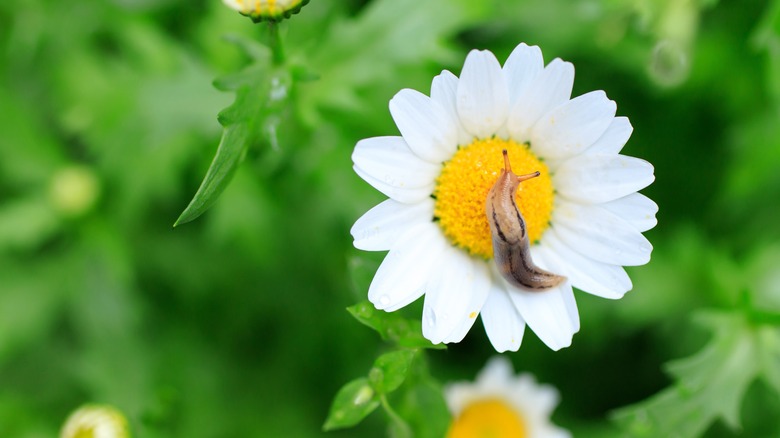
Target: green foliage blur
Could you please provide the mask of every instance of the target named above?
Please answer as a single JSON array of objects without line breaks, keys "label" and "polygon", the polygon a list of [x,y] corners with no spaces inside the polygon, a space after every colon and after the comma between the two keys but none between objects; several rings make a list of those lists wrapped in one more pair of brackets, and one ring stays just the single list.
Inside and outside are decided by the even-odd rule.
[{"label": "green foliage blur", "polygon": [[[657,181],[643,192],[659,204],[658,226],[646,234],[655,247],[650,264],[629,269],[635,289],[618,302],[576,293],[583,327],[570,348],[553,353],[527,331],[521,351],[510,355],[517,368],[559,388],[562,400],[553,420],[579,437],[628,436],[780,437],[780,45],[780,0],[548,0],[508,1],[434,0],[314,0],[279,28],[286,59],[281,73],[290,96],[264,111],[259,133],[235,158],[243,160],[214,206],[189,224],[171,227],[197,191],[224,132],[216,116],[234,101],[236,85],[252,70],[262,82],[266,71],[249,69],[269,36],[267,23],[254,24],[216,0],[5,0],[0,3],[0,437],[54,437],[68,414],[84,403],[111,404],[125,413],[137,437],[275,437],[403,435],[405,426],[426,437],[447,426],[438,390],[446,381],[471,379],[494,352],[478,322],[463,342],[441,350],[414,350],[414,355],[394,352],[394,341],[356,321],[345,309],[364,300],[369,282],[383,255],[354,250],[348,231],[355,219],[383,198],[351,171],[351,148],[363,137],[397,134],[386,105],[395,92],[406,87],[428,92],[432,77],[444,68],[458,72],[470,48],[488,48],[502,61],[520,41],[541,46],[547,62],[557,56],[575,63],[574,95],[603,88],[636,129],[623,153],[654,163]],[[356,427],[322,432],[333,398],[348,381],[359,390],[369,383],[387,388],[388,397],[366,399],[372,409],[387,401],[398,411],[376,410]],[[413,307],[399,312],[413,322],[421,310]]]}]

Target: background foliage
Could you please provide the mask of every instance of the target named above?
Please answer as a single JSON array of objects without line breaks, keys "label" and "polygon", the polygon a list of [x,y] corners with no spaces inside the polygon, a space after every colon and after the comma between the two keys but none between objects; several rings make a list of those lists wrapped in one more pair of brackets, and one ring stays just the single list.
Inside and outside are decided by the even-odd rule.
[{"label": "background foliage", "polygon": [[[354,220],[383,197],[352,173],[350,155],[358,138],[396,133],[386,103],[402,87],[429,91],[430,79],[444,67],[457,72],[470,48],[489,48],[502,60],[519,41],[541,45],[547,60],[562,56],[578,69],[574,95],[603,88],[636,128],[624,152],[655,164],[657,181],[644,192],[660,205],[659,225],[647,234],[655,248],[651,264],[630,270],[635,289],[617,303],[577,294],[583,327],[570,348],[552,353],[531,334],[512,358],[516,367],[558,387],[563,399],[553,420],[578,436],[780,436],[780,225],[780,1],[532,0],[518,2],[451,0],[315,0],[280,28],[288,60],[281,71],[250,70],[267,31],[215,1],[151,0],[4,0],[0,8],[0,437],[53,437],[69,412],[85,402],[110,403],[125,412],[137,437],[320,436],[334,394],[352,379],[386,390],[400,420],[377,411],[355,428],[327,432],[332,436],[372,436],[409,427],[421,436],[435,436],[447,423],[437,390],[443,381],[471,378],[493,353],[478,323],[463,343],[441,350],[394,350],[398,340],[383,332],[384,341],[344,309],[365,299],[368,281],[383,255],[354,251],[348,231]],[[260,109],[257,131],[234,178],[212,209],[191,224],[171,228],[195,192],[215,152],[222,130],[215,115],[233,101],[226,90],[277,73],[290,94]],[[415,321],[420,308],[401,312]],[[374,407],[389,400],[367,399]]]}]

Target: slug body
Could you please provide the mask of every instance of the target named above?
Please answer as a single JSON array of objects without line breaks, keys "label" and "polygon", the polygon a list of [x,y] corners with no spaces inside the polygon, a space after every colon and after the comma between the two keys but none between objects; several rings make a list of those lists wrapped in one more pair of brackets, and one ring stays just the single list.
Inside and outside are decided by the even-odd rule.
[{"label": "slug body", "polygon": [[538,267],[533,263],[530,252],[530,244],[526,230],[525,222],[515,203],[515,195],[521,182],[538,176],[539,172],[519,176],[512,172],[507,153],[504,149],[503,154],[505,166],[502,170],[498,179],[491,189],[486,200],[486,214],[491,231],[494,261],[503,278],[512,285],[523,290],[533,292],[541,292],[554,288],[563,282],[567,278],[546,271]]}]

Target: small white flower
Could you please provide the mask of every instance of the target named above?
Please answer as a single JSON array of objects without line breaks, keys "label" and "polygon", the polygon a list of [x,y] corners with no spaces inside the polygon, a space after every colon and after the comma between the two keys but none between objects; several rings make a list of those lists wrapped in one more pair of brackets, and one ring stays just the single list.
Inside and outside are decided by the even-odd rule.
[{"label": "small white flower", "polygon": [[570,437],[569,432],[556,426],[550,422],[550,417],[559,400],[557,391],[551,386],[537,384],[530,374],[513,375],[512,364],[506,358],[496,357],[489,361],[474,383],[468,382],[450,384],[445,387],[445,398],[453,419],[446,438],[510,437],[515,438],[563,438]]},{"label": "small white flower", "polygon": [[70,415],[63,426],[60,433],[60,438],[130,438],[130,434],[127,422],[122,413],[110,406],[98,405],[84,405]]},{"label": "small white flower", "polygon": [[223,0],[223,3],[242,14],[250,17],[257,22],[264,20],[275,21],[281,20],[299,12],[301,8],[307,4],[310,0]]},{"label": "small white flower", "polygon": [[[633,286],[623,267],[648,263],[652,247],[641,233],[656,225],[657,204],[637,192],[654,181],[653,166],[646,161],[618,154],[634,130],[626,117],[615,117],[616,104],[598,90],[570,99],[575,70],[571,64],[556,58],[545,67],[540,48],[519,44],[502,67],[491,52],[474,50],[467,56],[460,78],[446,70],[433,79],[430,97],[411,89],[400,90],[388,104],[401,136],[361,139],[353,152],[354,170],[360,177],[390,198],[367,212],[351,229],[356,249],[389,252],[369,286],[368,297],[378,310],[395,311],[425,295],[423,310],[423,335],[434,343],[460,342],[480,314],[490,341],[498,352],[518,350],[527,323],[542,341],[554,350],[569,346],[580,325],[572,287],[604,298],[619,299]],[[516,174],[541,172],[541,176],[522,183],[515,200],[526,222],[533,260],[539,267],[568,278],[562,285],[545,292],[528,292],[509,285],[497,272],[492,262],[492,243],[485,212],[485,198],[503,166],[501,150],[507,149]]]}]

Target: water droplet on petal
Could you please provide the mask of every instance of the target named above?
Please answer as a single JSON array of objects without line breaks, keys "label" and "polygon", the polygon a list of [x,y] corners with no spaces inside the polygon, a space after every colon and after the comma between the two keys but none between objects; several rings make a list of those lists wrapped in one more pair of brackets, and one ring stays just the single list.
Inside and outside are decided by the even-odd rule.
[{"label": "water droplet on petal", "polygon": [[379,304],[384,308],[388,307],[390,303],[390,297],[387,295],[381,295],[379,299]]}]

